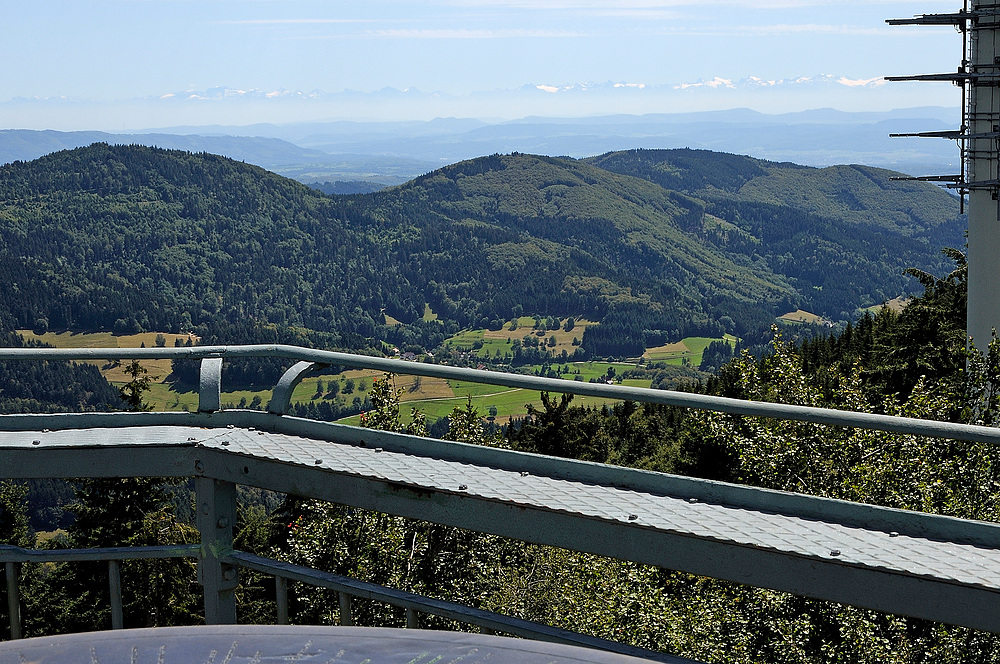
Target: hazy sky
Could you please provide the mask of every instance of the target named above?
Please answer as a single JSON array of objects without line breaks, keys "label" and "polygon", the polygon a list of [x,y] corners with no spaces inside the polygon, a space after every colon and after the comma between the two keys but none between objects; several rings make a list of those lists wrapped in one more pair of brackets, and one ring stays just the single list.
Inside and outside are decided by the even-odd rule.
[{"label": "hazy sky", "polygon": [[[51,114],[70,117],[75,100],[87,100],[106,110],[127,100],[224,87],[239,90],[323,92],[374,91],[387,87],[458,95],[531,86],[556,86],[607,81],[655,86],[675,85],[719,78],[736,81],[751,77],[773,80],[829,74],[851,81],[864,81],[885,75],[954,70],[960,57],[960,37],[952,28],[892,28],[884,19],[959,9],[959,3],[880,0],[435,0],[392,1],[290,0],[6,0],[0,54],[5,65],[0,82],[0,128],[27,124],[19,98],[71,98]],[[917,97],[910,83],[871,92],[871,107],[912,106],[914,99],[937,105],[957,104],[957,96],[948,84],[925,84]],[[837,106],[824,96],[811,103],[803,90],[801,107]]]}]

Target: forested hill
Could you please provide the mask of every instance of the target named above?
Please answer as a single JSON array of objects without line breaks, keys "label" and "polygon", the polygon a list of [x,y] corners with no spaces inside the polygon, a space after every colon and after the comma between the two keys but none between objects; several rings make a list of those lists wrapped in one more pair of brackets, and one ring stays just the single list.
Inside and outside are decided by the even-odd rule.
[{"label": "forested hill", "polygon": [[[177,331],[203,325],[263,323],[336,332],[349,347],[391,337],[396,344],[440,326],[420,322],[427,302],[449,327],[496,325],[518,313],[600,318],[607,333],[638,343],[696,333],[740,332],[768,325],[775,314],[801,306],[835,318],[914,288],[901,274],[905,266],[947,272],[938,251],[944,244],[962,244],[956,200],[930,185],[888,182],[888,172],[867,169],[867,179],[885,192],[880,198],[858,190],[871,209],[852,216],[823,202],[847,200],[853,189],[830,193],[828,172],[701,152],[691,164],[668,161],[627,174],[628,153],[585,161],[524,155],[491,156],[452,165],[396,188],[362,196],[328,196],[253,166],[216,156],[142,147],[97,145],[0,167],[0,276],[7,286],[0,295],[0,324],[33,327]],[[750,170],[739,187],[731,181],[730,162]],[[657,170],[680,175],[677,183],[649,175]],[[921,196],[913,203],[896,192],[913,190]],[[383,312],[405,325],[384,326]],[[797,173],[797,179],[781,179],[781,172]]]},{"label": "forested hill", "polygon": [[882,169],[856,165],[816,168],[706,151],[705,150],[637,150],[608,153],[585,161],[601,168],[651,181],[670,191],[680,191],[705,203],[704,235],[708,241],[762,262],[789,279],[803,298],[804,307],[833,319],[847,319],[853,308],[870,306],[917,287],[902,271],[916,266],[936,274],[948,274],[950,263],[938,252],[945,247],[963,248],[967,220],[959,214],[958,199],[940,188],[923,182],[892,180],[902,174]]}]

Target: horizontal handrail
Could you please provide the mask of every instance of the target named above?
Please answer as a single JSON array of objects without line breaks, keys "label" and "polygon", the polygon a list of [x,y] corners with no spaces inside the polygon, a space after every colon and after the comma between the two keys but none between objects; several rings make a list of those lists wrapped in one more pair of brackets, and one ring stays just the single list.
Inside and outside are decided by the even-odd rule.
[{"label": "horizontal handrail", "polygon": [[185,359],[274,357],[325,365],[335,365],[378,370],[386,372],[465,381],[538,391],[562,393],[690,408],[730,414],[781,419],[828,425],[994,444],[1000,444],[1000,429],[989,427],[814,407],[752,401],[676,391],[592,383],[497,372],[328,351],[285,345],[246,345],[242,346],[220,346],[130,349],[70,349],[8,348],[0,349],[0,360],[72,360]]},{"label": "horizontal handrail", "polygon": [[29,549],[8,545],[0,545],[0,563],[23,563],[27,562],[40,563],[48,563],[145,559],[158,559],[198,557],[200,552],[200,544],[166,545],[131,547],[113,547],[82,549]]}]

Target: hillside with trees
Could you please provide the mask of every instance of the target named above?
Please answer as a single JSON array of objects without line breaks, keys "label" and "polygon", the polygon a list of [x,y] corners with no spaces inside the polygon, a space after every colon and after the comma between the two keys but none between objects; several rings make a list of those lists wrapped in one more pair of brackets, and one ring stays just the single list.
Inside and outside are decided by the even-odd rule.
[{"label": "hillside with trees", "polygon": [[[134,146],[96,145],[0,167],[0,274],[8,286],[0,296],[0,310],[17,328],[176,332],[194,330],[208,340],[251,341],[259,335],[293,340],[321,332],[326,343],[352,348],[378,348],[381,342],[432,348],[461,328],[496,328],[517,315],[578,316],[602,322],[587,329],[581,347],[592,356],[625,356],[688,336],[761,335],[777,315],[803,307],[833,320],[850,320],[859,308],[912,291],[918,283],[902,273],[907,266],[939,274],[945,267],[937,248],[962,234],[956,199],[928,184],[891,182],[890,172],[828,169],[808,169],[707,152],[673,151],[666,153],[618,153],[587,161],[516,154],[485,157],[449,166],[397,187],[366,195],[329,196],[261,169],[221,157]],[[428,304],[438,320],[423,319]]]},{"label": "hillside with trees", "polygon": [[905,272],[911,266],[940,274],[950,269],[942,256],[930,256],[944,247],[963,247],[966,222],[959,216],[958,199],[941,189],[922,182],[899,180],[900,173],[858,165],[815,168],[700,150],[637,150],[611,153],[585,160],[604,169],[645,179],[671,191],[682,192],[704,203],[703,224],[691,231],[700,233],[708,242],[758,262],[785,276],[797,291],[802,308],[835,320],[851,320],[856,309],[875,305],[917,288]]}]

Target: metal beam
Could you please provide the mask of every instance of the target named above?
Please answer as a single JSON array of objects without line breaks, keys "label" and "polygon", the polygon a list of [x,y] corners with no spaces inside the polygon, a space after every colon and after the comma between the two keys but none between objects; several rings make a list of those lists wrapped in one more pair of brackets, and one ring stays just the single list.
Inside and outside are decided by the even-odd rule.
[{"label": "metal beam", "polygon": [[[969,225],[967,238],[968,272],[967,333],[981,352],[986,353],[994,330],[1000,326],[1000,291],[997,281],[1000,270],[1000,204],[995,187],[970,187],[969,202]],[[972,86],[969,92],[968,119],[966,123],[973,134],[984,134],[997,131],[1000,124],[1000,96],[993,90]],[[998,166],[998,147],[995,140],[978,138],[970,140],[968,146],[969,180],[983,183],[1000,181]],[[1000,74],[997,24],[981,25],[971,36],[969,51],[972,68]],[[987,10],[994,17],[999,13],[995,5],[979,0],[972,0],[972,11]]]},{"label": "metal beam", "polygon": [[[325,500],[506,537],[673,569],[877,610],[1000,632],[1000,613],[993,610],[1000,600],[1000,589],[956,583],[945,575],[936,578],[859,566],[832,552],[839,542],[816,543],[812,553],[784,551],[645,526],[646,514],[633,516],[623,512],[618,520],[590,517],[537,504],[483,498],[456,486],[450,491],[427,486],[409,486],[388,480],[340,475],[335,480],[321,469],[302,468],[294,474],[280,462],[256,462],[249,476],[274,490],[296,492]],[[898,538],[889,532],[882,533],[886,547],[891,547]],[[745,509],[740,516],[751,523],[757,516]],[[567,481],[566,491],[574,490]]]},{"label": "metal beam", "polygon": [[120,563],[116,560],[108,560],[109,574],[109,588],[112,623],[112,629],[123,629],[124,625],[124,620],[120,571]]},{"label": "metal beam", "polygon": [[233,529],[236,518],[235,484],[206,477],[195,477],[197,515],[196,520],[201,537],[198,572],[199,582],[204,586],[205,618],[207,625],[236,624],[236,613],[235,590],[238,584],[237,569],[224,562],[224,558],[233,551]]},{"label": "metal beam", "polygon": [[954,26],[964,27],[968,21],[976,18],[979,14],[972,12],[961,11],[955,13],[933,14],[920,15],[907,19],[887,19],[886,24],[893,26],[932,25]]},{"label": "metal beam", "polygon": [[12,561],[7,561],[5,564],[5,572],[7,593],[9,620],[11,640],[22,639],[21,626],[20,606],[19,591],[19,569],[17,563]]},{"label": "metal beam", "polygon": [[27,549],[6,545],[0,545],[0,562],[9,563],[59,563],[89,561],[114,561],[144,559],[190,558],[197,557],[200,551],[199,545],[165,545],[134,547],[107,547],[84,549]]}]

